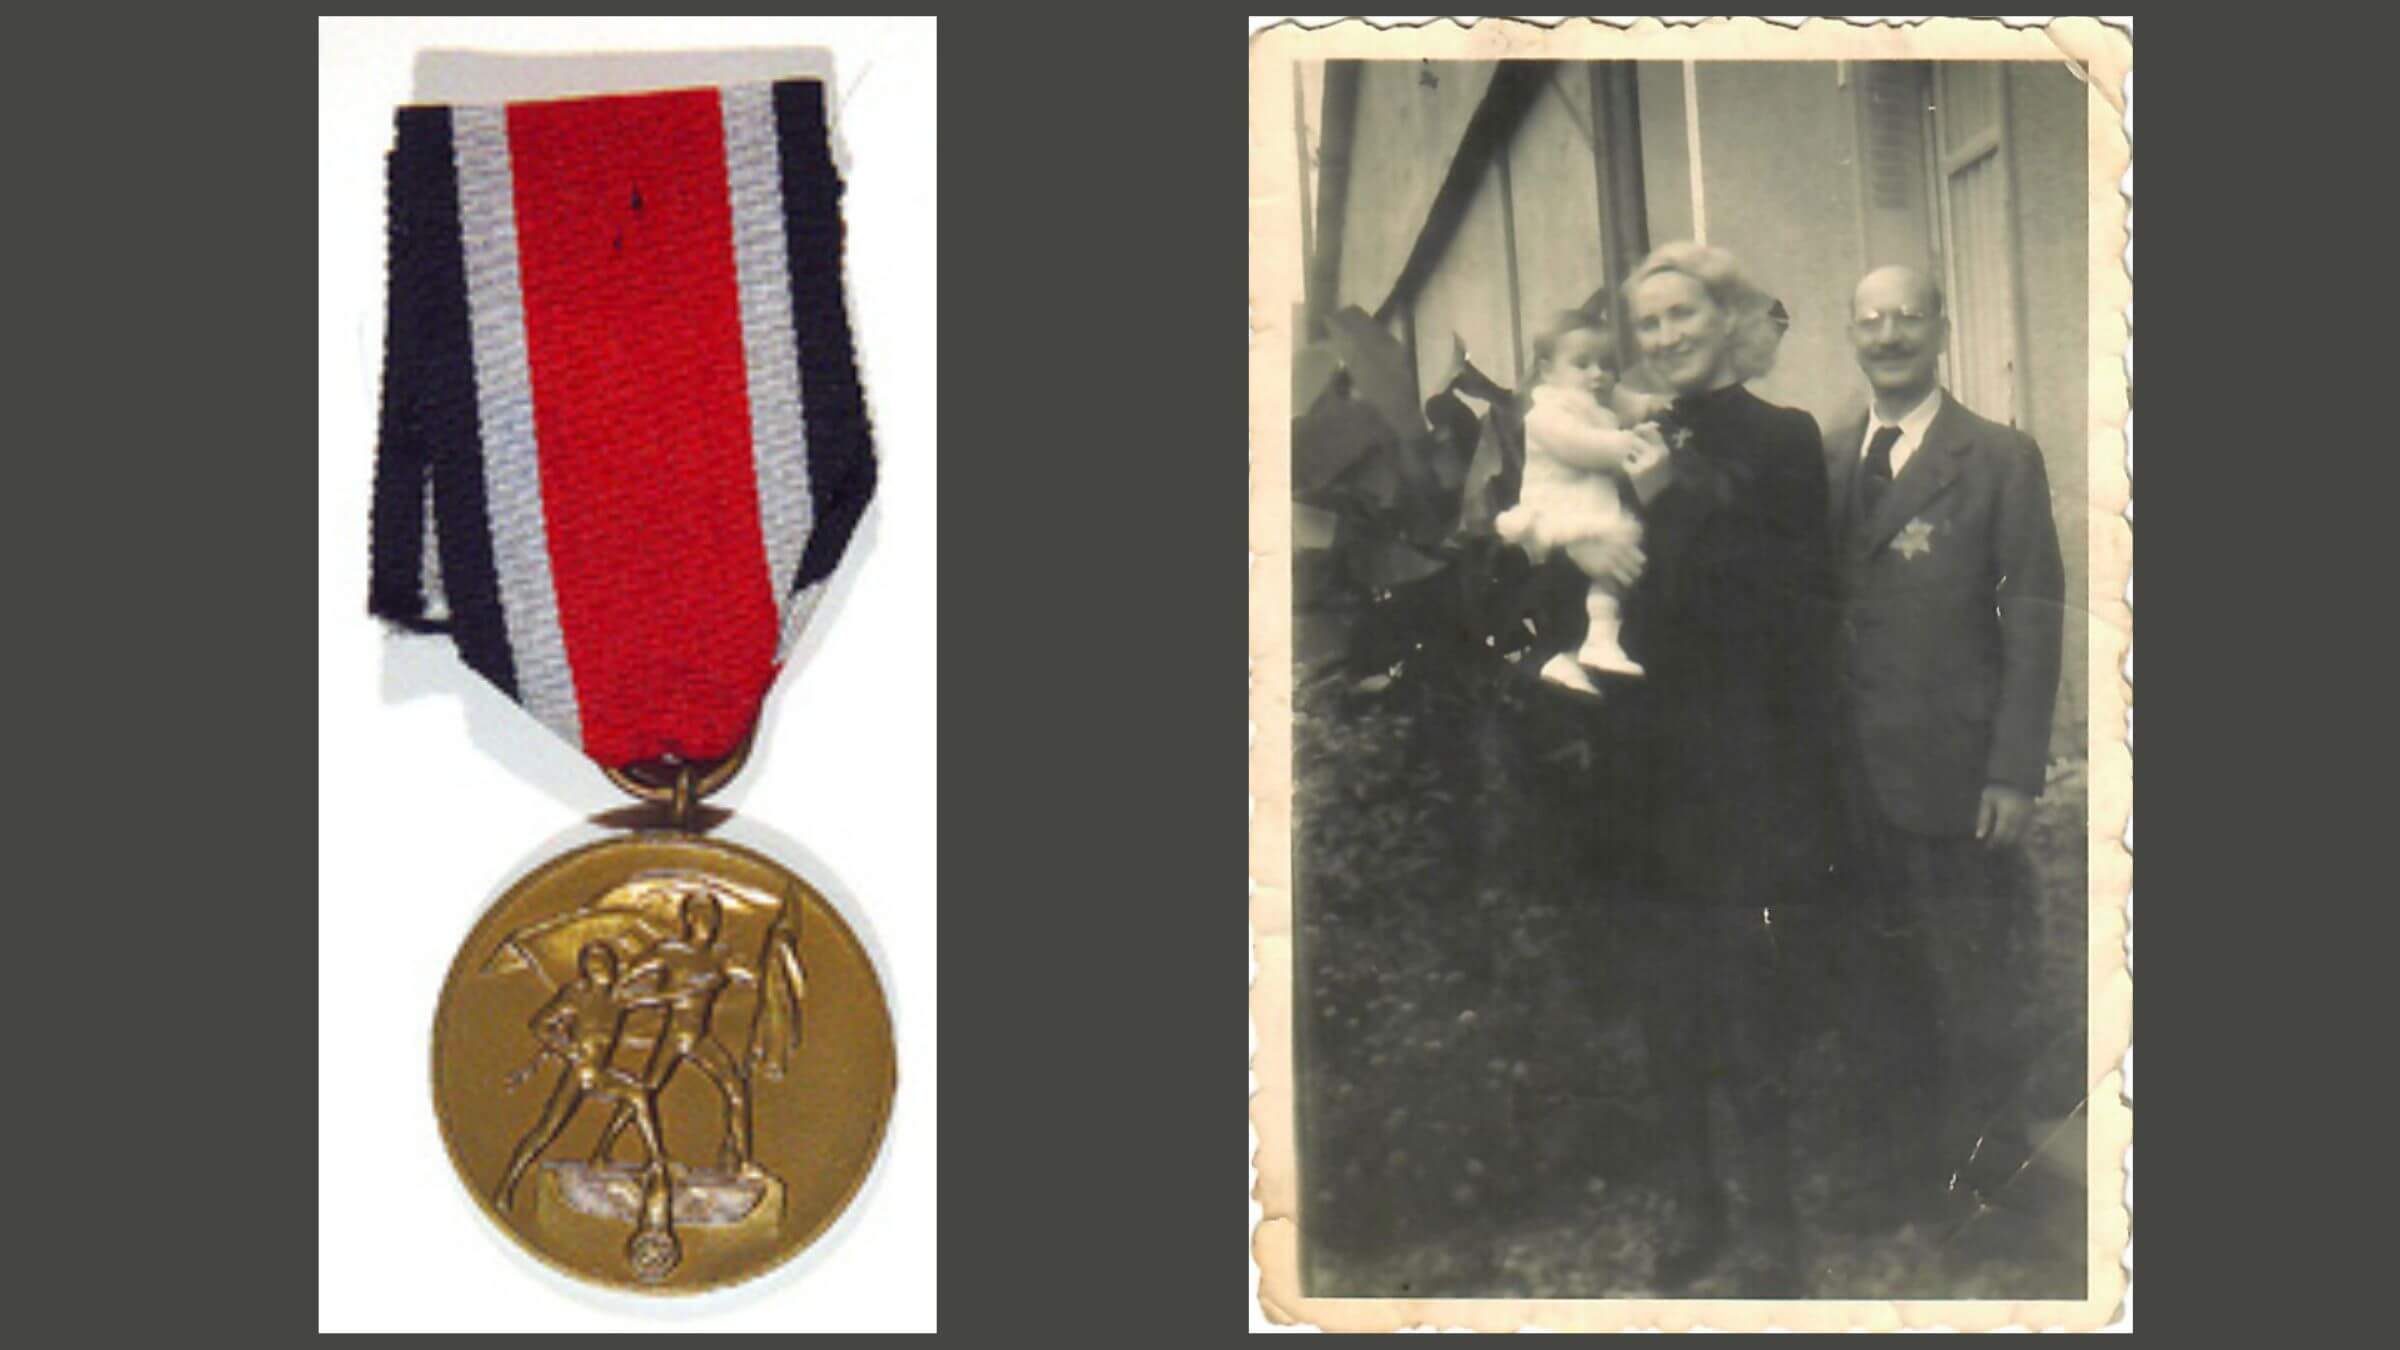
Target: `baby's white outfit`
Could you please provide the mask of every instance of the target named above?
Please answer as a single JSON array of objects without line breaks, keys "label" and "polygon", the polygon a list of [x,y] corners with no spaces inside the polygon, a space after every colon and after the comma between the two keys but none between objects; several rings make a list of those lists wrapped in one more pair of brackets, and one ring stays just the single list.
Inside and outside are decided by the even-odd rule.
[{"label": "baby's white outfit", "polygon": [[[1620,467],[1639,443],[1632,433],[1622,430],[1615,415],[1582,391],[1545,385],[1536,387],[1525,423],[1527,451],[1518,505],[1501,514],[1494,523],[1503,537],[1523,547],[1539,561],[1553,551],[1580,542],[1638,542],[1641,530],[1638,518],[1623,505],[1611,468]],[[1561,453],[1563,446],[1604,447],[1613,439],[1624,442],[1609,468],[1583,468]],[[1589,464],[1589,450],[1581,457]]]},{"label": "baby's white outfit", "polygon": [[[1623,430],[1616,416],[1583,391],[1546,385],[1535,387],[1525,421],[1526,455],[1518,504],[1495,517],[1495,530],[1537,562],[1562,549],[1589,575],[1632,552],[1638,564],[1642,523],[1621,497],[1616,472],[1642,443],[1633,433]],[[1620,647],[1618,583],[1613,577],[1596,578],[1587,599],[1588,632],[1574,662],[1597,669],[1639,676],[1644,670]],[[1544,668],[1544,677],[1589,688],[1561,659]]]}]

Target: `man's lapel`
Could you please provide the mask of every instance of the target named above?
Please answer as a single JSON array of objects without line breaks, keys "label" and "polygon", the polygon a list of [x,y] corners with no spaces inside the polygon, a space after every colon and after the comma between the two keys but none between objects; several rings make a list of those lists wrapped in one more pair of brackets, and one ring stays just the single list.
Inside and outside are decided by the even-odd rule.
[{"label": "man's lapel", "polygon": [[1830,494],[1831,537],[1836,540],[1847,539],[1854,512],[1857,476],[1865,433],[1866,416],[1863,412],[1859,417],[1840,424],[1825,446]]},{"label": "man's lapel", "polygon": [[1861,530],[1852,537],[1861,556],[1870,556],[1955,480],[1963,466],[1964,456],[1971,443],[1970,429],[1960,408],[1945,391],[1940,408],[1921,441]]}]

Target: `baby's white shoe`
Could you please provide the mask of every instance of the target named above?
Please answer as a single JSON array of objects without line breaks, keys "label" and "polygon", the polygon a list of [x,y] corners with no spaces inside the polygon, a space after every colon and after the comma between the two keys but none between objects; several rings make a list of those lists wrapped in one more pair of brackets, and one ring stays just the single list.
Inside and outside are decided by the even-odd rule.
[{"label": "baby's white shoe", "polygon": [[1585,667],[1604,673],[1638,678],[1646,674],[1644,668],[1626,653],[1620,643],[1619,601],[1614,592],[1596,584],[1587,595],[1586,607],[1589,626],[1582,647],[1576,654],[1576,660]]},{"label": "baby's white shoe", "polygon": [[1541,679],[1587,694],[1597,695],[1601,692],[1588,673],[1575,657],[1563,652],[1550,658],[1540,670]]},{"label": "baby's white shoe", "polygon": [[1633,659],[1614,641],[1587,642],[1574,658],[1581,666],[1607,673],[1641,678],[1646,675],[1645,668]]}]

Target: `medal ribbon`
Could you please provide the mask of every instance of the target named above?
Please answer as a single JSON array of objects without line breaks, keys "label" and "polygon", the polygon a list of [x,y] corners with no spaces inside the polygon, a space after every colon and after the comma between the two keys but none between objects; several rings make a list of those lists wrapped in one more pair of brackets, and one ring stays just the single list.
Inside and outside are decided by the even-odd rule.
[{"label": "medal ribbon", "polygon": [[401,108],[389,164],[389,307],[373,521],[371,612],[411,630],[448,632],[465,663],[603,766],[722,759],[740,746],[873,493],[876,473],[843,296],[841,181],[831,160],[821,83],[799,82],[504,105]]}]

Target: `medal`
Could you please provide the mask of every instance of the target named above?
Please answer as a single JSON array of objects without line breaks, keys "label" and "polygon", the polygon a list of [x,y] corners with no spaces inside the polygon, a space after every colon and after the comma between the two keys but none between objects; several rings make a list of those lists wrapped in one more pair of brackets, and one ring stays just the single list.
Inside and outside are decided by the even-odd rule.
[{"label": "medal", "polygon": [[513,883],[467,935],[444,984],[434,1034],[433,1087],[444,1142],[462,1180],[505,1232],[546,1263],[586,1280],[655,1292],[694,1292],[748,1279],[790,1258],[832,1224],[862,1183],[879,1149],[895,1083],[892,1029],[874,967],[858,940],[816,888],[764,855],[709,836],[698,805],[743,766],[764,700],[874,490],[874,466],[841,289],[841,183],[830,159],[821,84],[797,82],[495,106],[402,108],[390,161],[390,298],[373,527],[373,613],[408,630],[449,634],[462,660],[657,812],[655,825],[555,856]]}]

